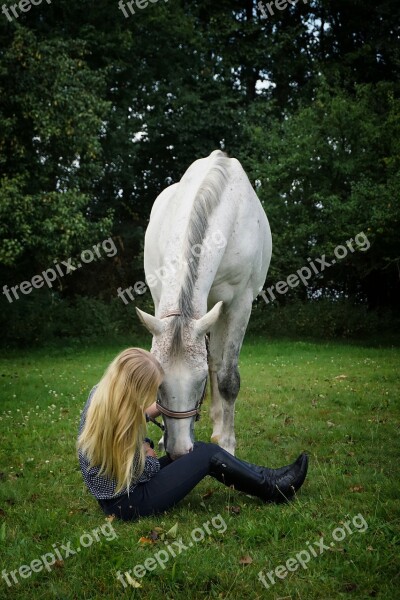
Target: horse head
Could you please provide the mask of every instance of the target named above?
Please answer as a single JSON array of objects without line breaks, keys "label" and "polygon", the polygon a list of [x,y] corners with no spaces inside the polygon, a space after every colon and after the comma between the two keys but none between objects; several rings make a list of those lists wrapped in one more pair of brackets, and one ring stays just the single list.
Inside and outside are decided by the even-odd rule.
[{"label": "horse head", "polygon": [[205,339],[206,334],[212,327],[219,317],[223,302],[218,302],[209,312],[199,319],[185,317],[178,311],[171,311],[158,318],[136,308],[139,318],[153,336],[151,351],[162,366],[165,376],[158,390],[157,403],[165,424],[164,443],[165,451],[174,460],[187,453],[193,449],[194,437],[194,424],[199,415],[199,409],[205,394],[208,374],[207,351]]}]

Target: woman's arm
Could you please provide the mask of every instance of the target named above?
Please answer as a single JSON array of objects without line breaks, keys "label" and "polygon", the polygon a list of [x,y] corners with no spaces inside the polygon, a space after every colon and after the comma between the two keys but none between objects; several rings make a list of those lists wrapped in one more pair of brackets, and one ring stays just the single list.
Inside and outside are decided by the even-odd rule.
[{"label": "woman's arm", "polygon": [[154,402],[148,409],[147,407],[146,413],[149,417],[154,418],[158,417],[161,413],[160,412],[157,408],[156,406],[156,402]]},{"label": "woman's arm", "polygon": [[[146,411],[146,415],[154,419],[155,418],[161,414],[158,410],[156,406],[156,405],[155,401]],[[157,457],[155,452],[154,451],[147,442],[144,442],[145,452],[146,452],[146,456]]]}]

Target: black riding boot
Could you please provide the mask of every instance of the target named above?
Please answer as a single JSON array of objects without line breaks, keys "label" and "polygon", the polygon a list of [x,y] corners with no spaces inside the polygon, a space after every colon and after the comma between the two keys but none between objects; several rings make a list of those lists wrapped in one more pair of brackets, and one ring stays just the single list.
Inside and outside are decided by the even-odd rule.
[{"label": "black riding boot", "polygon": [[[237,490],[256,496],[267,502],[272,502],[279,503],[291,499],[295,493],[302,485],[306,476],[308,464],[308,458],[306,454],[302,454],[288,470],[282,474],[270,473],[271,470],[244,462],[225,452],[220,451],[215,453],[210,460],[210,475],[226,485],[229,486],[233,485]],[[261,472],[257,471],[261,468]]]},{"label": "black riding boot", "polygon": [[261,466],[250,463],[241,459],[242,464],[243,463],[253,470],[258,473],[264,473],[270,477],[275,476],[279,477],[285,474],[294,467],[294,465],[302,461],[303,454],[301,454],[295,462],[291,464],[275,469]]}]

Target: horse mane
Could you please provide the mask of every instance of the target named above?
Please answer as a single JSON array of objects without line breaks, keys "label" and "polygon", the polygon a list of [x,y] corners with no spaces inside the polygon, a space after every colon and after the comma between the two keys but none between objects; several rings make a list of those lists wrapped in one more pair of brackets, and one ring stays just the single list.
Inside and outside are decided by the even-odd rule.
[{"label": "horse mane", "polygon": [[183,327],[193,316],[193,294],[198,275],[200,257],[192,253],[192,248],[202,244],[205,237],[211,215],[220,202],[222,194],[228,180],[229,158],[224,152],[217,150],[211,154],[214,158],[212,165],[199,187],[193,202],[187,230],[184,259],[187,265],[187,269],[178,300],[180,315],[174,317],[172,324],[172,333],[171,356],[178,356],[183,346]]}]

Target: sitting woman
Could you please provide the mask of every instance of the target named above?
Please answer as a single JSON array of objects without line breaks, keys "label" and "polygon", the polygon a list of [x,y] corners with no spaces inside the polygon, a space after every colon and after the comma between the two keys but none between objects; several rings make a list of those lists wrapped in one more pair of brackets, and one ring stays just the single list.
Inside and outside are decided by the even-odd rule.
[{"label": "sitting woman", "polygon": [[191,452],[173,461],[166,455],[158,459],[148,443],[144,443],[146,432],[146,414],[151,417],[159,416],[154,401],[163,376],[162,367],[153,355],[141,348],[129,348],[120,353],[111,363],[99,383],[91,391],[81,416],[77,446],[80,465],[84,481],[106,514],[114,514],[125,521],[162,512],[174,506],[192,490],[207,474],[226,485],[258,497],[265,502],[280,502],[291,499],[303,483],[307,472],[308,459],[306,454],[301,454],[293,464],[277,469],[270,469],[239,460],[214,443],[195,442]]}]

